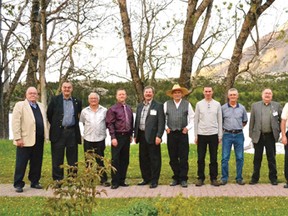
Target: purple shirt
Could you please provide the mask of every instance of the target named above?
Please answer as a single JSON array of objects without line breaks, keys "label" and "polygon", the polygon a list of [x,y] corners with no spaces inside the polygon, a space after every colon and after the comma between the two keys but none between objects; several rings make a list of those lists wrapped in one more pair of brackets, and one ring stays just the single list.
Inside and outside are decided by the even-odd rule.
[{"label": "purple shirt", "polygon": [[124,105],[122,103],[117,103],[109,108],[106,115],[106,125],[109,131],[111,138],[112,139],[116,138],[116,133],[126,133],[132,136],[133,130],[133,113],[131,107],[126,104],[125,105],[126,106],[127,120],[129,122],[126,122],[126,118],[124,109]]}]

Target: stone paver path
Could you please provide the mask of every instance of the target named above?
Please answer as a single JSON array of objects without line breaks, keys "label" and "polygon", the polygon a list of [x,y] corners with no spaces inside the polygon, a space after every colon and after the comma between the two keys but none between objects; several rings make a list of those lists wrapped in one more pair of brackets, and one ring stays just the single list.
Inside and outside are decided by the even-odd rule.
[{"label": "stone paver path", "polygon": [[[120,187],[114,191],[108,187],[98,186],[97,189],[100,190],[104,189],[107,193],[107,197],[104,193],[100,196],[103,198],[119,198],[142,197],[174,197],[178,195],[182,194],[183,197],[219,197],[223,196],[228,197],[253,197],[257,196],[261,197],[268,196],[272,197],[279,196],[288,196],[288,189],[283,189],[283,183],[276,186],[272,186],[271,184],[261,184],[251,185],[247,184],[242,186],[235,184],[228,184],[224,186],[216,187],[207,184],[201,187],[197,187],[191,184],[186,188],[182,188],[179,186],[172,187],[168,185],[160,185],[154,189],[150,189],[149,186],[140,186],[132,185],[128,187]],[[11,197],[18,196],[29,197],[34,196],[38,196],[53,197],[53,190],[45,190],[33,189],[28,186],[24,187],[24,193],[16,193],[15,190],[11,184],[0,184],[0,196],[7,196]]]}]

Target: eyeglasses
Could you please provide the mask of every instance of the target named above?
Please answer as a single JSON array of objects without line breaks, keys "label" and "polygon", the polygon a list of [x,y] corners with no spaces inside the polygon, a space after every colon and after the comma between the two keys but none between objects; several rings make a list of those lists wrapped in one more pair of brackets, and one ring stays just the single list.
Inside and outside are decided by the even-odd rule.
[{"label": "eyeglasses", "polygon": [[210,103],[208,103],[208,109],[210,109]]}]

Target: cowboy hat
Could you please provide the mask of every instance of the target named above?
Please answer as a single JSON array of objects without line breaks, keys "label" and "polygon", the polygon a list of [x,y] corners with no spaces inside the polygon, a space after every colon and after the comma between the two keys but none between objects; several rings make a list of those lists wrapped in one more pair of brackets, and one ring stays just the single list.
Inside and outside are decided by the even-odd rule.
[{"label": "cowboy hat", "polygon": [[182,87],[181,88],[179,84],[175,84],[172,88],[172,89],[167,91],[166,94],[167,95],[171,97],[172,97],[173,92],[177,90],[181,91],[183,95],[184,96],[188,94],[189,92],[187,88]]}]

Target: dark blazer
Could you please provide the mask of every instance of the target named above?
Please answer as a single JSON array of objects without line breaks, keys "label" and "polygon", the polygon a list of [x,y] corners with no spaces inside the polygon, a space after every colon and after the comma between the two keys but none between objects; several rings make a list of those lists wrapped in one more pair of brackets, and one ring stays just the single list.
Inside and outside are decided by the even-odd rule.
[{"label": "dark blazer", "polygon": [[[163,104],[158,103],[154,100],[152,100],[150,107],[148,111],[146,120],[145,125],[145,138],[148,144],[155,144],[155,141],[156,137],[162,138],[163,132],[164,134],[165,124],[165,117],[163,108]],[[136,137],[136,143],[140,142],[139,141],[138,133],[141,115],[142,110],[144,105],[143,103],[139,103],[137,107],[135,124],[134,135],[135,139]],[[156,110],[156,115],[155,113]]]},{"label": "dark blazer", "polygon": [[[252,105],[250,118],[249,129],[249,136],[252,140],[253,143],[258,143],[261,133],[261,107],[264,101],[260,101],[253,104]],[[280,132],[280,128],[281,118],[282,108],[280,104],[276,102],[272,101],[271,102],[271,112],[270,116],[271,120],[271,125],[274,137],[276,142],[278,141]]]},{"label": "dark blazer", "polygon": [[[50,102],[48,106],[47,113],[47,117],[50,124],[50,126],[49,137],[51,142],[57,142],[60,137],[62,129],[63,131],[62,122],[64,114],[63,105],[63,96],[61,93],[60,95],[53,97]],[[78,144],[81,144],[81,136],[79,126],[79,116],[81,112],[82,106],[82,102],[76,98],[72,97],[73,104],[74,106],[75,124],[75,128],[76,140]]]}]

